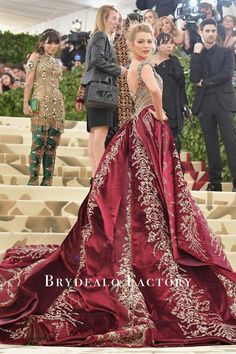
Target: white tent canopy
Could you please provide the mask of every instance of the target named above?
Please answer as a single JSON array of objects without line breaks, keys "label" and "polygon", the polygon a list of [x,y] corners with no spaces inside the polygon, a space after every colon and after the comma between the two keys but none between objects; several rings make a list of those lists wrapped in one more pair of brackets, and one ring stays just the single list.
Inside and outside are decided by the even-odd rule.
[{"label": "white tent canopy", "polygon": [[94,20],[97,8],[106,4],[113,5],[121,12],[124,17],[135,9],[135,0],[114,0],[116,1],[88,0],[12,0],[0,0],[0,30],[2,31],[9,30],[14,33],[24,32],[35,33],[40,33],[45,29],[51,27],[56,29],[63,34],[69,32],[73,20],[78,19],[82,21],[82,30],[86,31],[91,30]]}]

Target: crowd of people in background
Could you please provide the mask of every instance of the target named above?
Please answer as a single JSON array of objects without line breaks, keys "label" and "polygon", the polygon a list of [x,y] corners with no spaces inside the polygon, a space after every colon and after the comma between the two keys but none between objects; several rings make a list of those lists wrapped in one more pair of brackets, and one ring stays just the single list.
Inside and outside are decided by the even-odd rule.
[{"label": "crowd of people in background", "polygon": [[[132,115],[133,107],[126,81],[126,75],[131,59],[130,51],[127,45],[126,31],[132,23],[145,22],[149,24],[153,31],[156,42],[150,59],[157,73],[163,79],[163,104],[175,142],[177,150],[180,154],[181,146],[180,135],[183,128],[184,118],[190,112],[185,91],[185,82],[183,69],[178,57],[195,54],[197,46],[202,43],[201,23],[206,19],[215,21],[217,30],[216,42],[218,46],[230,49],[236,55],[236,20],[233,15],[224,14],[218,2],[218,7],[214,7],[211,2],[200,2],[197,11],[197,17],[193,14],[186,14],[186,7],[178,10],[180,2],[175,0],[166,1],[151,0],[143,1],[137,0],[136,5],[141,12],[137,10],[127,15],[126,19],[119,18],[119,22],[112,24],[112,30],[104,25],[103,32],[111,38],[110,44],[115,53],[109,52],[110,59],[103,58],[102,52],[107,51],[107,46],[101,50],[99,58],[95,58],[101,71],[108,72],[108,66],[112,68],[109,74],[114,76],[119,88],[119,99],[117,109],[107,111],[86,107],[86,111],[88,123],[88,131],[92,130],[90,134],[90,156],[94,174],[106,146],[115,133]],[[86,51],[91,51],[91,38],[93,38],[93,32],[82,32],[80,20],[76,22],[70,34],[61,36],[58,40],[57,46],[59,50],[55,53],[55,65],[59,66],[61,71],[66,70],[71,71],[74,67],[82,65],[86,69],[91,58],[86,60]],[[23,63],[6,66],[0,65],[0,93],[25,86],[26,77],[25,72],[26,64],[31,54],[30,52]],[[79,112],[83,110],[87,95],[86,73],[77,94],[76,108]],[[33,169],[33,157],[34,150],[32,146],[30,166],[31,176],[29,184],[38,184],[39,164]],[[51,185],[52,181],[53,167],[50,176],[45,183]],[[101,59],[105,67],[100,65]],[[235,74],[231,79],[234,83]],[[25,106],[23,111],[27,113]],[[31,98],[29,94],[27,100]],[[236,185],[236,179],[233,184]]]}]

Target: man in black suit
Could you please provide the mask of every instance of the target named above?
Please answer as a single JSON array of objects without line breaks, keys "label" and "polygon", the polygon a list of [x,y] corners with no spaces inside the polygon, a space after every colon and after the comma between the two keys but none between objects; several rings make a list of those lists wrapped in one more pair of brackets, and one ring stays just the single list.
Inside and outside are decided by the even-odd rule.
[{"label": "man in black suit", "polygon": [[153,9],[157,12],[158,16],[159,17],[171,15],[174,17],[174,15],[177,5],[179,1],[177,0],[136,0],[136,5],[139,10]]},{"label": "man in black suit", "polygon": [[216,43],[217,31],[217,26],[214,19],[205,19],[200,26],[203,43],[196,43],[194,47],[194,52],[192,55],[190,63],[190,79],[196,84],[196,88],[192,111],[198,115],[199,120],[206,146],[208,161],[208,167],[210,183],[208,183],[207,191],[222,191],[221,178],[221,165],[220,150],[218,136],[218,126],[220,131],[223,143],[225,147],[229,166],[233,180],[233,191],[236,192],[236,134],[234,125],[233,112],[236,112],[236,98],[232,83],[232,78],[235,66],[234,52],[228,48],[219,47]]}]

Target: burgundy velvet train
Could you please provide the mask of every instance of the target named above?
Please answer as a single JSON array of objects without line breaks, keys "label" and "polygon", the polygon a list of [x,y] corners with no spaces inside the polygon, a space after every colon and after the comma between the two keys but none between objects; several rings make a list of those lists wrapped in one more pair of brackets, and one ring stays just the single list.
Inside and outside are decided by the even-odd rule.
[{"label": "burgundy velvet train", "polygon": [[150,106],[146,106],[120,130],[108,147],[102,159],[90,191],[80,208],[78,220],[61,246],[30,246],[10,248],[6,253],[0,269],[1,290],[0,305],[0,343],[85,346],[150,346],[200,344],[205,343],[236,343],[236,275],[232,271],[222,248],[218,243],[187,188],[168,125],[155,120],[149,110]]}]

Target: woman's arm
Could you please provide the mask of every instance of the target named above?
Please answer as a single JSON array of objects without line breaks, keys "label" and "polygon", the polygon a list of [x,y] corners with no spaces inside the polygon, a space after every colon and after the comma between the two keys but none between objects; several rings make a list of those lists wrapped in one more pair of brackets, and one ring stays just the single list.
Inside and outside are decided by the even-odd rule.
[{"label": "woman's arm", "polygon": [[123,67],[121,67],[114,62],[109,62],[109,60],[105,57],[105,53],[106,43],[108,39],[106,34],[102,32],[98,32],[94,34],[93,43],[91,49],[91,57],[90,61],[92,65],[96,66],[99,69],[106,73],[116,77],[123,73]]},{"label": "woman's arm", "polygon": [[24,91],[24,113],[25,115],[29,115],[33,113],[29,104],[29,101],[31,97],[34,82],[34,78],[37,65],[39,57],[39,54],[37,53],[33,53],[30,57],[26,65],[26,79]]},{"label": "woman's arm", "polygon": [[155,78],[153,69],[150,64],[147,64],[143,66],[141,73],[141,78],[144,83],[147,87],[151,95],[153,104],[155,109],[154,115],[157,120],[163,121],[167,119],[167,118],[163,110],[162,99],[162,93],[157,83],[156,78]]}]

